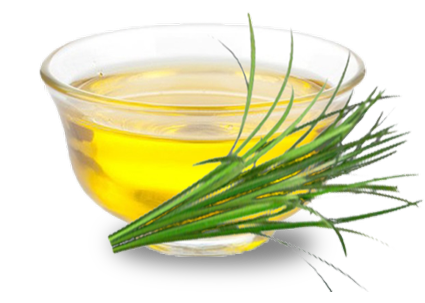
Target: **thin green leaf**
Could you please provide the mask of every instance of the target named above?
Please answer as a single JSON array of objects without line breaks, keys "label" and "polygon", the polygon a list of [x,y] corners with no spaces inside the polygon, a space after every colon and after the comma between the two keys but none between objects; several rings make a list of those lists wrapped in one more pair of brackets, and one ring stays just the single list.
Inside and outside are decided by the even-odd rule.
[{"label": "thin green leaf", "polygon": [[354,234],[362,236],[370,239],[380,243],[386,246],[388,246],[388,244],[376,238],[372,237],[368,235],[351,229],[341,228],[336,228],[340,231]]},{"label": "thin green leaf", "polygon": [[[240,62],[234,53],[227,46],[220,42],[234,57],[242,71],[247,85],[247,96],[245,109],[238,135],[228,156],[206,160],[197,164],[220,163],[215,169],[188,188],[137,220],[109,237],[115,253],[136,247],[161,243],[248,233],[261,234],[266,231],[312,227],[328,228],[333,230],[338,236],[345,253],[346,249],[341,232],[347,232],[369,237],[363,233],[340,227],[336,225],[378,216],[418,204],[382,192],[396,192],[398,187],[374,183],[404,176],[395,176],[380,178],[349,184],[328,184],[324,182],[382,160],[395,153],[395,148],[404,143],[394,141],[404,135],[394,134],[393,126],[378,130],[384,121],[381,115],[367,133],[359,139],[348,143],[343,142],[374,104],[389,97],[382,92],[375,94],[376,88],[366,100],[354,105],[348,105],[352,95],[343,108],[330,113],[326,113],[338,92],[349,64],[349,60],[331,98],[319,116],[311,121],[298,126],[322,94],[326,84],[302,113],[288,128],[278,135],[275,134],[283,124],[290,112],[295,98],[293,90],[288,104],[282,116],[270,131],[242,156],[237,156],[257,134],[272,114],[280,99],[289,79],[293,61],[293,38],[291,34],[291,52],[287,72],[279,92],[267,114],[233,154],[244,129],[253,93],[256,58],[255,39],[251,20],[248,14],[251,45],[251,67],[248,81]],[[402,206],[345,218],[329,219],[305,204],[320,195],[343,192],[358,194],[369,194],[397,200],[408,203]],[[321,221],[293,222],[276,222],[277,217],[296,208],[307,210],[319,217]],[[257,161],[288,136],[292,134],[299,137],[290,149],[281,155],[257,166]],[[320,122],[327,123],[333,118],[333,122],[325,129],[312,142],[299,146]],[[389,146],[382,145],[392,142]]]},{"label": "thin green leaf", "polygon": [[240,61],[234,52],[225,44],[220,40],[217,39],[217,40],[224,48],[230,52],[230,53],[234,58],[236,60],[239,67],[243,75],[247,89],[249,89],[249,82],[247,78],[246,74],[242,65]]},{"label": "thin green leaf", "polygon": [[[330,99],[323,110],[319,116],[319,119],[323,117],[330,106],[333,102],[342,84],[345,77],[345,75],[349,65],[351,54],[349,54],[347,60],[345,67],[338,83],[334,90],[334,91]],[[320,120],[317,120],[317,122],[313,123],[310,127],[308,131],[307,131],[291,146],[290,150],[294,148],[304,140],[311,132]],[[349,100],[351,99],[351,95],[350,94]],[[327,83],[327,81],[324,82]]]},{"label": "thin green leaf", "polygon": [[[248,137],[241,145],[236,151],[235,154],[237,154],[243,150],[243,149],[257,133],[262,127],[266,121],[267,121],[274,110],[280,99],[285,89],[289,79],[292,68],[293,58],[293,35],[291,30],[291,44],[290,57],[286,74],[283,82],[277,96],[276,97],[272,105],[267,113],[260,123],[258,125],[251,133]],[[291,105],[292,107],[292,102]]]},{"label": "thin green leaf", "polygon": [[325,285],[328,289],[331,293],[332,291],[332,290],[328,284],[322,276],[313,265],[303,258],[303,259],[316,273],[320,278]]},{"label": "thin green leaf", "polygon": [[219,157],[210,159],[196,163],[192,166],[196,166],[208,164],[220,162],[221,163],[238,162],[243,163],[243,159],[242,158],[232,154],[224,157]]},{"label": "thin green leaf", "polygon": [[304,249],[286,241],[284,241],[273,236],[269,236],[264,234],[258,234],[264,237],[269,238],[278,243],[304,253],[312,257],[329,266],[343,275],[348,278],[357,285],[365,290],[367,290],[362,286],[354,279],[349,275],[331,263],[316,255]]},{"label": "thin green leaf", "polygon": [[334,230],[338,237],[344,252],[345,256],[347,256],[347,252],[345,243],[343,238],[339,231],[330,220],[329,220],[318,212],[312,208],[307,206],[298,204],[297,207],[308,211],[311,213],[315,214],[315,215],[320,217],[322,221],[324,221],[326,225],[330,228]]},{"label": "thin green leaf", "polygon": [[112,244],[127,233],[139,228],[144,224],[148,223],[157,217],[162,215],[166,212],[178,206],[180,206],[191,198],[196,198],[203,195],[207,190],[214,190],[224,184],[225,184],[236,176],[243,170],[244,166],[242,163],[237,162],[233,162],[228,165],[224,164],[219,166],[199,181],[171,199],[146,214],[115,233],[109,236],[109,239]]},{"label": "thin green leaf", "polygon": [[[310,110],[314,105],[319,98],[325,87],[325,84],[309,105],[303,112],[287,129],[274,139],[272,143],[257,153],[257,149],[262,146],[265,142],[261,143],[261,140],[242,157],[246,159],[253,154],[256,154],[252,158],[247,161],[247,166],[255,162],[259,159],[276,145],[284,138],[294,129]],[[267,143],[268,138],[273,135],[276,130],[280,127],[279,123],[285,120],[279,122],[275,125],[279,127],[277,127],[272,129],[263,139]],[[293,102],[294,96],[294,91],[292,90],[291,100],[290,104],[294,103]]]},{"label": "thin green leaf", "polygon": [[184,234],[189,234],[192,232],[201,230],[213,227],[222,222],[232,220],[236,217],[242,217],[262,213],[260,212],[270,211],[270,209],[278,208],[282,204],[275,202],[257,205],[255,204],[247,206],[243,208],[230,211],[225,213],[221,213],[204,219],[199,221],[192,222],[179,226],[170,228],[165,231],[160,231],[135,240],[131,242],[127,242],[114,247],[114,252],[117,252],[137,247],[143,245],[147,245],[148,241],[163,241],[170,237],[177,236]]},{"label": "thin green leaf", "polygon": [[250,76],[248,85],[248,89],[245,108],[244,113],[239,131],[239,132],[235,141],[229,153],[229,155],[233,153],[234,148],[236,147],[239,140],[243,131],[246,120],[251,102],[254,85],[254,79],[256,63],[256,50],[254,32],[252,24],[250,15],[248,14],[250,32],[251,52],[251,59]]},{"label": "thin green leaf", "polygon": [[[310,227],[314,227],[331,228],[323,221],[289,222],[276,222],[272,221],[258,222],[253,226],[249,225],[249,220],[245,221],[246,227],[240,227],[240,221],[233,226],[226,226],[222,228],[217,228],[218,224],[232,220],[236,217],[240,218],[249,216],[253,214],[259,214],[265,211],[274,209],[279,207],[279,203],[274,202],[269,205],[251,206],[221,214],[198,221],[160,231],[132,241],[122,243],[113,247],[113,252],[118,252],[142,246],[160,243],[194,239],[205,238],[246,233],[259,233],[265,231],[284,229],[290,229]],[[388,209],[378,212],[343,218],[333,219],[327,219],[334,224],[345,223],[360,220],[396,211],[412,206],[413,205],[404,205],[404,206]],[[212,228],[216,229],[210,232],[205,231]]]}]

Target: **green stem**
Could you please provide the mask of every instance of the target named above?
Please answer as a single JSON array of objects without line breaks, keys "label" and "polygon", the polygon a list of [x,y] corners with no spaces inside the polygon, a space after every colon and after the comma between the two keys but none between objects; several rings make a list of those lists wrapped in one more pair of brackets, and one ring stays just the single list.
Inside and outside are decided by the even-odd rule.
[{"label": "green stem", "polygon": [[248,85],[248,89],[245,108],[244,113],[239,131],[239,132],[235,141],[229,153],[229,155],[231,155],[239,140],[243,131],[245,123],[248,113],[252,97],[253,90],[254,86],[254,79],[256,63],[256,57],[255,40],[253,28],[250,15],[248,14],[250,32],[251,54],[251,61],[250,76]]},{"label": "green stem", "polygon": [[[234,219],[236,212],[240,212],[241,217],[263,212],[278,207],[279,203],[270,203],[272,204],[261,207],[255,205],[244,208],[246,209],[233,211],[215,216],[196,222],[185,225],[164,230],[158,232],[121,245],[115,246],[113,249],[114,253],[142,246],[168,242],[213,237],[246,233],[259,233],[265,231],[311,227],[316,227],[329,228],[328,224],[323,221],[293,222],[271,222],[266,219],[262,222],[257,222],[258,226],[239,227],[241,222],[221,228],[216,224],[219,222],[225,222]],[[355,216],[337,219],[328,219],[335,224],[346,223],[381,215],[396,211],[412,206],[413,205],[404,205],[404,206],[387,209],[382,211]],[[204,231],[210,228],[218,228],[218,230],[206,233]],[[419,202],[412,204],[416,206]]]},{"label": "green stem", "polygon": [[342,246],[345,256],[347,256],[346,246],[342,236],[338,230],[331,221],[318,212],[312,208],[307,206],[301,205],[296,205],[300,208],[308,211],[311,213],[312,213],[321,218],[321,220],[325,223],[327,227],[333,229],[337,235]]},{"label": "green stem", "polygon": [[[293,58],[293,35],[291,30],[291,44],[290,57],[286,74],[283,82],[277,96],[276,97],[272,105],[266,115],[259,124],[251,133],[248,137],[240,146],[236,151],[235,154],[237,154],[243,150],[243,149],[257,133],[262,127],[268,119],[274,110],[280,100],[281,97],[285,89],[289,79],[292,68]],[[288,111],[288,113],[292,104],[290,101],[290,103]],[[266,138],[264,142],[267,142]]]},{"label": "green stem", "polygon": [[131,242],[125,243],[114,247],[114,252],[145,245],[150,242],[155,243],[153,242],[159,243],[164,241],[164,238],[171,237],[206,229],[214,227],[223,222],[233,220],[237,216],[241,216],[241,217],[253,215],[273,209],[282,206],[281,203],[275,202],[258,205],[254,204],[243,208],[212,216],[199,221],[188,223],[181,226],[172,227],[163,231],[160,231],[135,240]]}]

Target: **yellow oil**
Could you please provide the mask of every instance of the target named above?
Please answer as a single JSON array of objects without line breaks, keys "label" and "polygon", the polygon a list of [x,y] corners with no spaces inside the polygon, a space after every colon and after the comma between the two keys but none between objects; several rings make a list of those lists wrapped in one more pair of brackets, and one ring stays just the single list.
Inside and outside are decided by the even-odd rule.
[{"label": "yellow oil", "polygon": [[[79,181],[87,193],[103,207],[110,212],[128,221],[136,219],[192,184],[214,168],[214,164],[194,167],[193,164],[207,159],[227,155],[233,143],[233,139],[215,139],[214,128],[202,126],[198,127],[181,125],[173,129],[167,128],[168,136],[151,136],[119,130],[98,125],[94,122],[87,123],[85,117],[76,117],[62,108],[61,115],[65,127],[72,165]],[[99,76],[74,82],[74,87],[97,94],[139,102],[168,106],[179,105],[202,107],[207,106],[226,106],[241,105],[245,103],[246,88],[242,73],[234,65],[216,66],[181,65],[172,67],[151,69]],[[272,100],[277,93],[284,77],[281,73],[266,69],[256,71],[253,104]],[[290,91],[290,87],[294,88],[296,96],[300,96],[317,93],[321,86],[320,82],[295,77],[291,77],[282,99],[288,98]],[[298,133],[289,138],[268,153],[262,161],[268,160],[281,154],[301,135]],[[321,124],[303,142],[312,141],[325,125]],[[218,131],[236,134],[238,129],[230,125],[229,127],[220,127]],[[184,139],[184,133],[191,134],[198,133],[197,139]],[[248,147],[256,143],[259,138],[255,138]],[[247,125],[248,130],[256,125]]]}]

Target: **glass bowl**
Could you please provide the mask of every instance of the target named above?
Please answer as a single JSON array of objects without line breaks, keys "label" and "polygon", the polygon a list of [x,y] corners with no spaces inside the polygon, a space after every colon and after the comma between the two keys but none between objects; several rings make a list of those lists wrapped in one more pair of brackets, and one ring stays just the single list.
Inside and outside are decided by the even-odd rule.
[{"label": "glass bowl", "polygon": [[[189,91],[190,98],[169,102],[181,92],[160,85],[180,81],[178,73],[154,72],[158,66],[170,69],[192,64],[216,71],[223,66],[238,66],[233,57],[217,40],[221,41],[234,51],[247,72],[250,64],[250,40],[248,26],[195,24],[191,25],[168,25],[137,28],[101,34],[74,41],[53,52],[44,62],[41,69],[41,75],[57,107],[65,131],[72,167],[81,186],[93,200],[110,213],[128,222],[133,221],[187,187],[213,169],[215,165],[193,166],[193,164],[207,159],[227,155],[239,130],[245,103],[245,93],[232,91],[233,85],[244,85],[243,81],[237,84],[230,82],[226,89]],[[350,50],[338,44],[305,34],[294,33],[295,52],[292,75],[317,83],[322,83],[326,78],[330,84],[302,123],[317,117],[332,94],[345,66]],[[167,254],[191,256],[218,256],[240,253],[262,245],[267,240],[254,234],[239,235],[168,243],[149,247]],[[255,34],[257,49],[257,71],[270,66],[281,75],[285,75],[290,49],[290,31],[256,27]],[[133,72],[142,69],[152,70],[139,80],[142,99],[136,100],[123,95],[89,91],[75,84],[94,78],[109,80],[108,75]],[[343,107],[353,89],[364,78],[365,68],[360,58],[351,51],[351,61],[339,92],[329,111]],[[242,136],[242,141],[265,115],[276,94],[267,90],[257,91],[254,84],[254,98]],[[278,131],[283,131],[311,101],[315,94],[297,93],[289,118]],[[285,93],[274,112],[257,136],[257,140],[273,126],[289,103]],[[263,160],[267,160],[284,152],[301,134],[295,134],[273,149]],[[313,140],[333,119],[329,118],[318,126],[306,140]],[[215,102],[200,102],[207,96]],[[291,211],[278,219],[282,220],[295,212]]]}]

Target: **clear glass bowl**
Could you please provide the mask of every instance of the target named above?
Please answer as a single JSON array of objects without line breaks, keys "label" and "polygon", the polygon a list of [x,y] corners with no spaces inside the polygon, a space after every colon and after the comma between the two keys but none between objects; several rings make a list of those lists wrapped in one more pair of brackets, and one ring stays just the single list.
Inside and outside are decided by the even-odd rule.
[{"label": "clear glass bowl", "polygon": [[[217,40],[223,41],[236,53],[246,70],[249,71],[250,53],[249,30],[247,26],[201,25],[166,25],[124,30],[87,37],[70,43],[53,52],[44,62],[41,69],[41,75],[56,105],[64,126],[72,166],[79,182],[90,197],[106,210],[128,222],[134,220],[187,187],[211,170],[213,165],[193,167],[192,164],[212,157],[223,156],[220,151],[232,145],[240,125],[245,103],[245,95],[234,95],[230,92],[203,92],[216,94],[218,99],[232,96],[233,103],[224,105],[215,103],[198,105],[192,101],[169,105],[156,103],[154,97],[165,93],[147,85],[143,88],[147,96],[143,102],[119,97],[94,93],[77,88],[71,84],[79,80],[125,71],[136,70],[150,66],[171,66],[177,62],[195,62],[199,65],[218,66],[224,62],[236,64],[232,57]],[[293,75],[320,82],[327,78],[330,84],[338,83],[349,53],[346,47],[315,37],[294,32],[295,52],[293,67]],[[178,255],[228,255],[250,250],[264,243],[266,239],[250,234],[177,242],[150,246],[163,253]],[[271,66],[285,74],[290,48],[290,31],[256,27],[255,32],[257,51],[257,69],[263,66]],[[351,60],[344,81],[334,102],[329,110],[334,110],[343,106],[352,90],[364,77],[365,71],[363,63],[359,57],[351,52]],[[266,112],[274,99],[259,92],[250,110],[246,127],[242,135],[243,140]],[[310,103],[314,94],[297,95],[289,119],[282,125],[281,132]],[[258,139],[272,127],[285,109],[288,102],[287,97],[282,99],[268,122],[258,134]],[[332,84],[324,93],[303,123],[318,116],[334,90]],[[314,131],[310,140],[333,120],[329,118]],[[282,145],[274,149],[269,158],[284,152],[287,145]],[[122,137],[137,138],[130,144],[123,143]],[[281,220],[293,214],[293,210],[279,218]],[[185,131],[176,131],[183,124]],[[143,146],[139,155],[139,143]],[[178,141],[182,144],[168,144]]]}]

